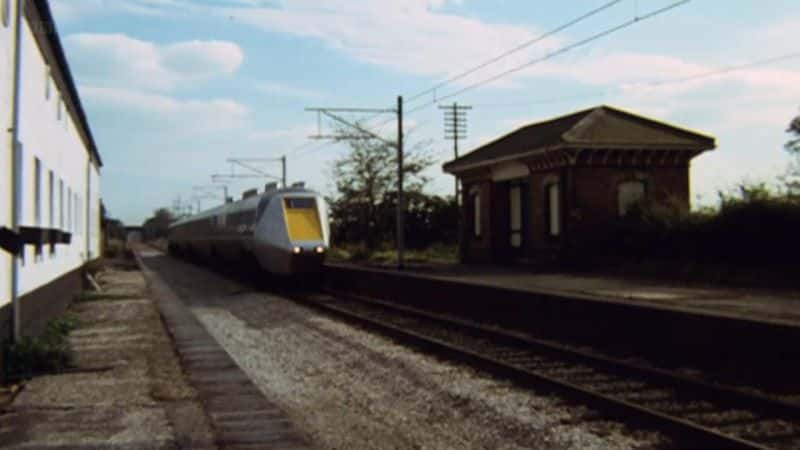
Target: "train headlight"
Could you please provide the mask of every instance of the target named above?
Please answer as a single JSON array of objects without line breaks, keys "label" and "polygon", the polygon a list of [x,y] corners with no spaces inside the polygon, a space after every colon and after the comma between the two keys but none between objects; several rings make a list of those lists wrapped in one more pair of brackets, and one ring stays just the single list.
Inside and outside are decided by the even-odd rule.
[{"label": "train headlight", "polygon": [[292,253],[295,254],[300,254],[302,251],[301,247],[297,246],[294,246],[292,249]]},{"label": "train headlight", "polygon": [[315,249],[315,250],[317,254],[321,254],[324,253],[325,249],[323,246],[317,246]]}]

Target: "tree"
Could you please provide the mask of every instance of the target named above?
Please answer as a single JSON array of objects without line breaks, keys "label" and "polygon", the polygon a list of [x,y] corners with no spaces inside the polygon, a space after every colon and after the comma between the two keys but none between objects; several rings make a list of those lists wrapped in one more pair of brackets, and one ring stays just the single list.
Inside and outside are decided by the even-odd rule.
[{"label": "tree", "polygon": [[791,153],[795,155],[800,156],[800,114],[792,119],[786,131],[794,136],[785,144],[786,149]]},{"label": "tree", "polygon": [[798,115],[791,120],[786,131],[793,136],[785,145],[786,150],[791,154],[795,156],[795,160],[790,165],[786,173],[782,178],[787,190],[787,193],[791,196],[797,196],[800,191],[800,115]]},{"label": "tree", "polygon": [[166,237],[168,230],[170,224],[176,220],[172,212],[166,208],[160,208],[155,211],[153,216],[147,219],[142,225],[143,231],[143,236],[145,240],[156,239],[162,237]]},{"label": "tree", "polygon": [[[394,146],[376,139],[358,139],[348,141],[351,150],[346,156],[334,162],[333,171],[337,194],[334,199],[329,199],[331,206],[331,216],[335,240],[350,242],[363,242],[371,251],[381,242],[394,238],[394,216],[393,209],[396,204],[397,192],[397,154]],[[434,161],[426,152],[430,142],[419,142],[404,153],[404,190],[411,199],[415,194],[421,194],[424,187],[429,180],[423,173]]]}]

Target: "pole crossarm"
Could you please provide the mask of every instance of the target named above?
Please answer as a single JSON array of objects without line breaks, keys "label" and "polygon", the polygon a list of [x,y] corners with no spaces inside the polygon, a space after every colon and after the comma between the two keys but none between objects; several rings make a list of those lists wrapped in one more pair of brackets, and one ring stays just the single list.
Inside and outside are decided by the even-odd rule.
[{"label": "pole crossarm", "polygon": [[305,110],[307,111],[322,112],[351,112],[374,113],[397,113],[397,110],[392,108],[386,108],[382,109],[376,108],[350,108],[346,107],[342,108],[314,107],[306,107]]},{"label": "pole crossarm", "polygon": [[[396,108],[354,108],[346,107],[342,108],[324,107],[308,107],[304,110],[317,113],[317,120],[318,134],[309,138],[316,139],[328,139],[336,141],[352,140],[375,139],[397,149],[397,164],[398,184],[396,214],[396,235],[398,266],[399,270],[404,267],[405,230],[405,209],[403,187],[403,98],[399,95]],[[373,113],[377,114],[392,113],[397,116],[397,139],[393,141],[385,138],[363,127],[359,123],[355,123],[341,117],[336,113]],[[329,135],[323,135],[321,131],[321,115],[323,115],[357,132],[350,134],[340,133]]]},{"label": "pole crossarm", "polygon": [[[347,109],[345,108],[316,108],[311,110],[316,111],[342,124],[350,127],[364,134],[363,138],[370,137],[392,146],[397,146],[396,142],[387,139],[371,131],[366,129],[357,123],[353,123],[331,112],[332,110]],[[346,137],[335,137],[331,139],[346,139]],[[393,112],[395,111],[391,110],[389,111]]]},{"label": "pole crossarm", "polygon": [[[287,187],[286,172],[286,155],[280,157],[266,158],[229,158],[225,160],[232,164],[232,172],[230,175],[216,174],[212,175],[212,181],[219,179],[250,178],[267,178],[281,181],[284,188]],[[281,176],[275,176],[249,163],[258,163],[260,162],[280,162],[282,167]],[[233,165],[237,165],[253,172],[258,175],[250,174],[233,174]]]},{"label": "pole crossarm", "polygon": [[281,177],[269,174],[211,174],[212,181],[225,180],[242,179],[267,178],[277,180],[281,180]]}]

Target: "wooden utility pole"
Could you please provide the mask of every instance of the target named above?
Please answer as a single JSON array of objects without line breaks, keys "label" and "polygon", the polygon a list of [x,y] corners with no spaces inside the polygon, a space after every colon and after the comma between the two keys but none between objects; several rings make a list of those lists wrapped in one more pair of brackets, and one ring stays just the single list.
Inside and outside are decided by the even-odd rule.
[{"label": "wooden utility pole", "polygon": [[397,210],[396,214],[397,218],[396,232],[398,264],[398,269],[402,271],[404,267],[405,233],[405,213],[404,200],[403,183],[404,177],[403,150],[403,97],[398,95],[397,104],[397,121],[398,125],[397,148],[398,191],[397,200]]},{"label": "wooden utility pole", "polygon": [[[467,124],[466,111],[472,109],[472,106],[460,105],[454,103],[451,105],[441,105],[438,107],[444,111],[444,123],[445,139],[452,139],[454,148],[454,158],[458,159],[458,141],[466,138],[467,132]],[[457,204],[459,203],[459,182],[457,177],[455,177],[455,188],[454,193]]]}]

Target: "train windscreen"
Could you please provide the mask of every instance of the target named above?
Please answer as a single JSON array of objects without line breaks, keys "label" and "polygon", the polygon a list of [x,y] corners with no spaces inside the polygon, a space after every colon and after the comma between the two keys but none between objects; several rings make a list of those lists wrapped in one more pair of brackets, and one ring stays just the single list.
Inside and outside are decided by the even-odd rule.
[{"label": "train windscreen", "polygon": [[284,198],[284,209],[288,233],[291,241],[317,241],[322,240],[322,231],[319,217],[316,205],[316,199],[312,198]]}]

